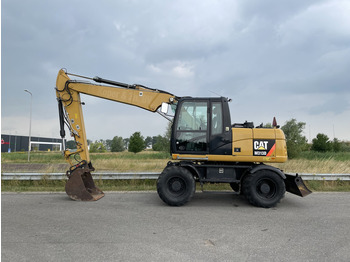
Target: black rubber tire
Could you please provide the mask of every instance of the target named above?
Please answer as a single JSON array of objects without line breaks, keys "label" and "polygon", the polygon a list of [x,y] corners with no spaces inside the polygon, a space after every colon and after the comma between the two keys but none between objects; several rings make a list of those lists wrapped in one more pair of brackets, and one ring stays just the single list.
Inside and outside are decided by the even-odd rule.
[{"label": "black rubber tire", "polygon": [[239,183],[230,183],[230,186],[234,192],[240,192],[240,190]]},{"label": "black rubber tire", "polygon": [[193,196],[195,192],[195,181],[193,175],[186,169],[182,167],[176,166],[170,166],[165,168],[159,177],[157,181],[157,191],[160,198],[167,204],[171,206],[181,206],[188,202]]},{"label": "black rubber tire", "polygon": [[285,184],[282,178],[277,174],[271,171],[267,170],[262,170],[252,174],[248,174],[245,178],[242,185],[242,189],[243,193],[246,198],[252,205],[260,207],[267,208],[273,207],[284,197],[285,191]]}]

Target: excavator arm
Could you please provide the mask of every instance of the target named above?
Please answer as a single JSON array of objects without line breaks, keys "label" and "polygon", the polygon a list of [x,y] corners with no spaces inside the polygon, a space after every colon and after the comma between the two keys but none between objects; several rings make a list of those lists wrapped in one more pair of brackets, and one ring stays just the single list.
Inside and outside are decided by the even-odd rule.
[{"label": "excavator arm", "polygon": [[[64,148],[64,156],[71,166],[67,172],[68,180],[66,186],[66,192],[73,200],[97,200],[104,196],[103,192],[95,186],[91,173],[94,169],[90,160],[83,116],[82,105],[80,94],[84,94],[93,96],[139,107],[152,112],[159,112],[159,108],[164,104],[176,104],[179,98],[174,95],[162,90],[153,89],[140,85],[131,85],[104,79],[98,77],[90,78],[68,73],[62,69],[58,73],[56,84],[56,93],[58,104],[60,123],[60,134],[63,139],[65,135],[64,125],[68,126],[71,135],[76,143],[77,149],[73,151]],[[69,75],[91,80],[99,84],[78,80],[70,80]],[[75,162],[71,159],[74,158]]]}]

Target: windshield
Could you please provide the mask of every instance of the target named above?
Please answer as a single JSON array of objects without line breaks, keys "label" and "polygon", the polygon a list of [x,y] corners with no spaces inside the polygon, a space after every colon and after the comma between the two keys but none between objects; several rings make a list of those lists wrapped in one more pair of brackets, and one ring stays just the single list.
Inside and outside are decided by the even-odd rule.
[{"label": "windshield", "polygon": [[184,102],[182,105],[180,112],[179,119],[177,126],[177,130],[206,130],[207,128],[207,103],[205,102]]},{"label": "windshield", "polygon": [[201,102],[189,101],[181,104],[178,120],[176,124],[176,133],[175,137],[176,149],[180,151],[196,152],[205,151],[207,150],[207,137],[208,111],[208,107],[207,102]]}]

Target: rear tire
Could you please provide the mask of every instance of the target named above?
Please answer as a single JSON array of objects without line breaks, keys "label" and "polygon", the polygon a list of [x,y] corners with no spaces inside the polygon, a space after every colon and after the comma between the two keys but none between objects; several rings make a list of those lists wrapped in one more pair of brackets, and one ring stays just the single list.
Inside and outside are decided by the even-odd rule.
[{"label": "rear tire", "polygon": [[230,185],[231,189],[235,192],[240,192],[240,190],[239,183],[232,182],[234,183],[230,183]]},{"label": "rear tire", "polygon": [[182,167],[176,166],[170,166],[165,168],[159,177],[157,181],[157,191],[160,198],[167,204],[171,206],[181,206],[188,202],[193,196],[195,192],[195,181],[193,175],[186,169]]},{"label": "rear tire", "polygon": [[253,205],[260,207],[269,208],[275,206],[283,197],[285,193],[285,184],[282,178],[277,174],[271,171],[267,170],[262,170],[252,174],[248,174],[245,178],[243,182],[242,189],[244,195],[249,202]]}]

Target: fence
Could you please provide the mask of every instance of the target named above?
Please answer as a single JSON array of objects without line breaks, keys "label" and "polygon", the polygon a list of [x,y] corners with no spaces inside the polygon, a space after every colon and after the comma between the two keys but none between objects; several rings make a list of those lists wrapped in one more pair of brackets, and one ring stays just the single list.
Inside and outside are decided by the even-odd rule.
[{"label": "fence", "polygon": [[[94,179],[111,180],[118,180],[125,179],[123,180],[138,179],[157,179],[160,174],[159,172],[139,172],[137,173],[92,173]],[[65,173],[2,173],[1,180],[39,180],[43,179],[54,180],[58,180],[67,179]],[[299,176],[304,180],[335,180],[350,181],[350,174],[319,174],[299,173]]]}]

